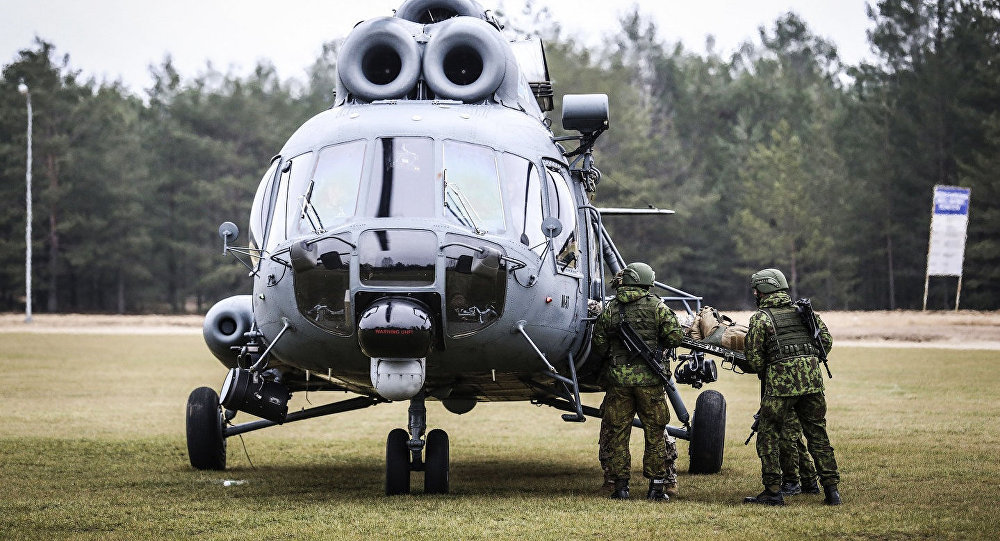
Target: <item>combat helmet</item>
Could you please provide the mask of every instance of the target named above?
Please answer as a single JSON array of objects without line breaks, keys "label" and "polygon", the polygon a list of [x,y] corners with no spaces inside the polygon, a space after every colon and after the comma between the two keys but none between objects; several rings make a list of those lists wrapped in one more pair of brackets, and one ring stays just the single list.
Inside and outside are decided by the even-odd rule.
[{"label": "combat helmet", "polygon": [[780,270],[772,268],[768,268],[759,271],[753,274],[750,279],[750,287],[758,291],[763,294],[786,290],[788,289],[788,284],[786,278]]},{"label": "combat helmet", "polygon": [[655,273],[649,265],[641,262],[636,262],[628,265],[619,273],[620,277],[620,285],[625,286],[629,286],[652,287],[655,277]]}]

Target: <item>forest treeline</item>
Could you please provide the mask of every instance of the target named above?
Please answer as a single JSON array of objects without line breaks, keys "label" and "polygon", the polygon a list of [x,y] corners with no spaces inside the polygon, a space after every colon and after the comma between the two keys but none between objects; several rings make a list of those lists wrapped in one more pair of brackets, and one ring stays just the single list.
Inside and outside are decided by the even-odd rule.
[{"label": "forest treeline", "polygon": [[[786,271],[795,296],[809,296],[823,309],[919,309],[922,300],[933,185],[969,186],[972,196],[961,302],[963,308],[1000,309],[1000,1],[884,0],[869,7],[872,63],[843,65],[833,44],[816,34],[794,12],[783,15],[734,53],[693,53],[666,38],[640,10],[623,17],[616,37],[598,48],[586,48],[561,30],[544,9],[499,16],[511,30],[543,37],[556,100],[565,93],[608,93],[611,105],[611,130],[597,142],[596,161],[603,174],[597,201],[600,206],[654,206],[678,211],[671,217],[605,219],[626,259],[647,261],[658,270],[658,278],[726,309],[749,307],[748,274],[761,267],[776,266]],[[169,58],[150,68],[155,82],[140,97],[120,84],[86,79],[53,44],[39,39],[3,69],[0,87],[0,195],[6,203],[0,218],[0,311],[24,310],[26,106],[18,81],[28,84],[34,109],[33,310],[47,312],[201,312],[222,297],[249,291],[245,268],[222,256],[217,227],[224,220],[246,223],[253,193],[269,160],[299,124],[332,104],[337,45],[330,41],[302,80],[282,80],[272,65],[263,62],[249,75],[224,74],[210,69],[191,79],[181,78]],[[956,278],[931,278],[930,308],[954,307]]]}]

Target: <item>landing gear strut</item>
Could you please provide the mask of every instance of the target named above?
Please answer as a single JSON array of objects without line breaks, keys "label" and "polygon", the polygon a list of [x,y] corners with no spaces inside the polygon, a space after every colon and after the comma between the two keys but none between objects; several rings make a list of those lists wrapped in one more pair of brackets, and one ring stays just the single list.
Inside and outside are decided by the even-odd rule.
[{"label": "landing gear strut", "polygon": [[438,429],[433,430],[422,440],[426,427],[425,394],[421,392],[412,398],[409,409],[409,435],[406,430],[399,428],[393,429],[387,437],[385,490],[387,495],[406,494],[410,493],[410,471],[425,471],[424,492],[428,494],[446,494],[449,490],[449,438],[445,431]]}]

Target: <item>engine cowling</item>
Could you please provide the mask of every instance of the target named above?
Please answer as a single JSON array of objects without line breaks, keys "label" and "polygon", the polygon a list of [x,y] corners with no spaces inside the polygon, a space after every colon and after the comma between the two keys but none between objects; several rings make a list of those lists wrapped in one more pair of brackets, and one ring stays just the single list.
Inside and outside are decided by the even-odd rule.
[{"label": "engine cowling", "polygon": [[252,295],[238,295],[221,300],[217,303],[207,312],[203,325],[203,336],[211,352],[228,368],[237,368],[237,352],[233,351],[231,347],[244,345],[246,341],[244,333],[249,332],[253,323]]},{"label": "engine cowling", "polygon": [[424,78],[435,97],[470,102],[482,100],[494,93],[504,80],[508,65],[508,47],[495,27],[480,19],[469,17],[457,17],[436,25],[433,34],[426,47],[422,61]]},{"label": "engine cowling", "polygon": [[396,11],[396,17],[421,24],[433,24],[457,16],[483,17],[485,10],[476,2],[472,0],[406,0]]},{"label": "engine cowling", "polygon": [[345,41],[338,57],[337,71],[341,82],[352,95],[366,101],[403,98],[415,88],[421,69],[419,48],[411,30],[406,26],[412,24],[393,17],[381,17],[363,22],[354,29]]}]

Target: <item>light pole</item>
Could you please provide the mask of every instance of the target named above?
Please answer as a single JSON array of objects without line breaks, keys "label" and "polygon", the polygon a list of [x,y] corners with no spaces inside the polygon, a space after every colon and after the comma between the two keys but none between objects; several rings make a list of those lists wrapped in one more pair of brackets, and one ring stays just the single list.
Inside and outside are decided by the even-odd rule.
[{"label": "light pole", "polygon": [[25,231],[26,252],[25,275],[26,298],[25,313],[25,323],[32,323],[32,273],[31,269],[32,263],[32,128],[33,116],[30,91],[28,86],[21,80],[18,86],[19,92],[26,96],[27,110],[27,152],[26,175],[26,227]]}]

